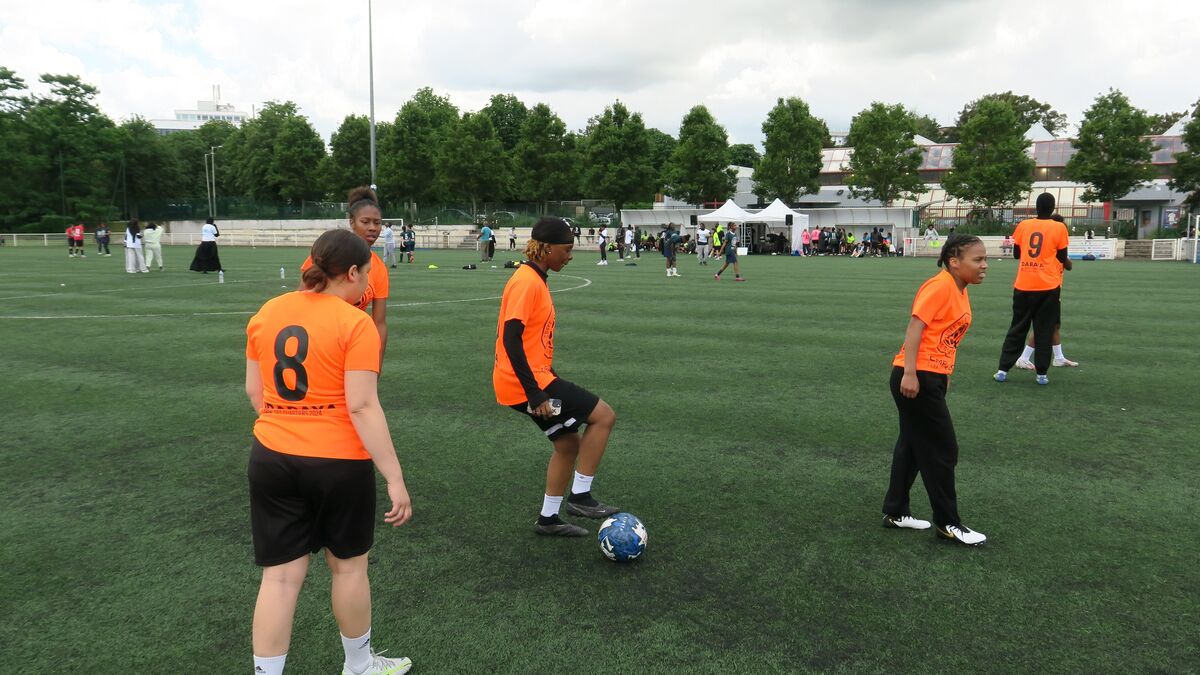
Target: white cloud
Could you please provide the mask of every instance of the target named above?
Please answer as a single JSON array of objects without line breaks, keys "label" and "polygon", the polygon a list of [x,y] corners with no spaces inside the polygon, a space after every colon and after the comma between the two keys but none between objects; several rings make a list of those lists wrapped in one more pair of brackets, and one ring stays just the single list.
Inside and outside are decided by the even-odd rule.
[{"label": "white cloud", "polygon": [[[1095,96],[1111,87],[1125,91],[1136,105],[1154,112],[1181,110],[1200,95],[1200,45],[1179,37],[1178,27],[1198,24],[1200,5],[1156,0],[1137,2],[934,0],[848,0],[840,3],[775,0],[638,2],[634,0],[514,0],[504,3],[451,0],[378,1],[374,2],[376,118],[388,120],[420,86],[431,86],[465,110],[480,108],[493,93],[514,93],[528,103],[546,102],[576,130],[618,97],[644,115],[648,123],[674,134],[685,111],[700,102],[709,106],[736,142],[759,142],[761,121],[778,97],[800,96],[834,129],[846,129],[852,116],[875,100],[898,102],[949,123],[965,103],[986,93],[1011,89],[1047,101],[1076,123]],[[332,3],[321,0],[222,0],[162,2],[123,0],[109,2],[0,0],[0,62],[32,83],[44,72],[75,73],[101,89],[100,104],[111,117],[163,117],[208,96],[211,85],[220,84],[224,99],[246,110],[267,100],[295,100],[326,138],[346,114],[366,114],[368,101],[366,2]]]}]

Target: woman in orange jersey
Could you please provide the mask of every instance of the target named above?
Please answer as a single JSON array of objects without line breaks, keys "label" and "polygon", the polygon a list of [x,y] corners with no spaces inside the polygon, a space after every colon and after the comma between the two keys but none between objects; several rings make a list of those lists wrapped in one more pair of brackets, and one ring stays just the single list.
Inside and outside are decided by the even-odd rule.
[{"label": "woman in orange jersey", "polygon": [[[569,224],[561,218],[541,218],[533,228],[525,252],[528,261],[517,268],[504,288],[498,320],[493,380],[497,402],[529,416],[551,442],[554,449],[549,462],[543,503],[534,532],[551,536],[585,536],[588,530],[560,519],[559,513],[569,481],[572,486],[566,509],[569,514],[591,518],[604,518],[620,510],[599,502],[591,495],[591,486],[616,419],[612,408],[595,394],[558,376],[552,367],[556,315],[547,282],[547,271],[559,272],[571,260],[575,237]],[[586,424],[586,430],[580,439],[579,428]]]},{"label": "woman in orange jersey", "polygon": [[931,503],[936,532],[939,537],[964,545],[980,545],[986,540],[985,536],[964,526],[958,514],[954,472],[958,456],[958,444],[945,397],[955,362],[957,348],[972,321],[967,285],[982,283],[987,269],[987,252],[979,237],[959,234],[943,243],[938,263],[943,270],[920,286],[913,304],[910,319],[900,353],[894,358],[890,386],[899,415],[899,436],[894,449],[889,486],[883,505],[885,528],[928,529],[930,522],[913,518],[909,506],[909,492],[916,476],[920,473]]},{"label": "woman in orange jersey", "polygon": [[371,600],[366,556],[373,544],[376,492],[373,465],[386,480],[390,506],[383,521],[397,527],[410,520],[411,504],[377,392],[380,336],[369,318],[351,305],[366,292],[375,258],[364,240],[344,229],[323,233],[311,248],[311,265],[304,271],[300,290],[267,301],[247,326],[246,391],[257,414],[248,472],[255,562],[264,568],[253,620],[255,674],[276,675],[283,672],[297,598],[308,568],[309,555],[325,547],[325,558],[332,573],[332,604],[345,651],[344,673],[404,673],[411,667],[411,660],[379,657],[371,648]]},{"label": "woman in orange jersey", "polygon": [[[365,311],[369,309],[371,318],[380,336],[379,363],[382,365],[388,339],[386,319],[386,301],[389,295],[389,278],[386,265],[378,255],[371,250],[370,254],[371,262],[369,276],[366,289],[361,296],[351,301],[355,306]],[[348,197],[348,210],[350,230],[368,244],[368,248],[374,245],[382,230],[382,212],[375,193],[370,187],[362,186],[350,191]],[[312,265],[312,256],[306,258],[301,267],[302,274]]]}]

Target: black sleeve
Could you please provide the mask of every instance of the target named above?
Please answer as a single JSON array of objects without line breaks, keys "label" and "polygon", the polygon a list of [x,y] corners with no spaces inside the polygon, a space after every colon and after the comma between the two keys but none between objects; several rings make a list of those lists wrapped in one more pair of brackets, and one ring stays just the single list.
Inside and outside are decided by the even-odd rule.
[{"label": "black sleeve", "polygon": [[535,409],[549,398],[538,386],[523,349],[522,337],[525,327],[519,319],[510,319],[504,323],[503,343],[506,354],[521,385],[526,395],[528,404]]},{"label": "black sleeve", "polygon": [[1068,258],[1068,249],[1064,248],[1065,249],[1058,249],[1056,255],[1058,260],[1065,265]]},{"label": "black sleeve", "polygon": [[1013,247],[1013,259],[1020,259],[1020,246],[1014,242]]}]

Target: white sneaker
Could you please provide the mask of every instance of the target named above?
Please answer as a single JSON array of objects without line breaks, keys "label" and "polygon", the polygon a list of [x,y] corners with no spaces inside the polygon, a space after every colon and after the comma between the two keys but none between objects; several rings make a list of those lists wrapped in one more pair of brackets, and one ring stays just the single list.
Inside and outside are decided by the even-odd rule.
[{"label": "white sneaker", "polygon": [[909,529],[922,530],[930,528],[932,524],[928,521],[917,519],[909,515],[902,516],[897,518],[885,515],[883,519],[883,524],[885,528],[898,529]]},{"label": "white sneaker", "polygon": [[974,531],[964,526],[948,525],[946,526],[939,526],[936,531],[937,536],[963,545],[976,546],[986,542],[986,537],[984,534]]},{"label": "white sneaker", "polygon": [[358,673],[356,673],[344,665],[342,673],[345,675],[400,675],[409,671],[413,665],[411,659],[407,657],[403,657],[395,659],[382,657],[379,653],[372,651],[372,661],[368,668]]},{"label": "white sneaker", "polygon": [[674,271],[673,269],[673,276],[678,277],[680,277],[680,275],[677,270],[676,268]]},{"label": "white sneaker", "polygon": [[1076,367],[1079,365],[1078,362],[1073,361],[1064,357],[1062,358],[1055,358],[1052,362],[1052,366],[1057,367]]},{"label": "white sneaker", "polygon": [[1021,358],[1023,359],[1018,359],[1015,363],[1015,367],[1019,369],[1030,370],[1036,370],[1034,365],[1031,361]]}]

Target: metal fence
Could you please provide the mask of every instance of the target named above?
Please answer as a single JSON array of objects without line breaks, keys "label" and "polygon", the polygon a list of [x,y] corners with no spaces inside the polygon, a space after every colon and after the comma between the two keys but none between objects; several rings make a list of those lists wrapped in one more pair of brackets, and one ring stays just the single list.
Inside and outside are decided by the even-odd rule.
[{"label": "metal fence", "polygon": [[[308,230],[269,232],[224,230],[218,240],[219,246],[253,247],[310,247],[323,230]],[[446,230],[428,229],[414,232],[416,249],[474,249],[477,245],[475,238],[477,233],[460,227]],[[0,233],[0,246],[5,247],[66,247],[67,243],[64,233]],[[177,233],[165,232],[161,241],[162,245],[183,246],[197,246],[200,242],[200,233]],[[123,247],[123,231],[116,231],[111,237],[110,247]],[[84,248],[96,248],[95,238],[89,233]],[[496,236],[498,246],[507,243],[507,237],[498,232]],[[522,247],[526,238],[526,232],[518,236]],[[383,244],[381,239],[375,243],[376,248],[382,248]],[[401,239],[397,232],[397,249]]]}]

